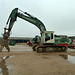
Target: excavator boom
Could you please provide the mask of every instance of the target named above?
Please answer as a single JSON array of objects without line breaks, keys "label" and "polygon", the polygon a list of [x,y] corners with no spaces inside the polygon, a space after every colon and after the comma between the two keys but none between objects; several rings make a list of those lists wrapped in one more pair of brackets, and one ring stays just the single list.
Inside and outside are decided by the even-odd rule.
[{"label": "excavator boom", "polygon": [[[6,34],[9,37],[10,36],[10,32],[16,20],[17,20],[17,17],[21,18],[22,19],[25,20],[33,24],[39,28],[40,31],[46,31],[45,25],[38,19],[36,17],[34,17],[28,13],[30,13],[24,12],[18,9],[18,8],[13,9],[8,19],[6,25],[9,25],[8,28],[4,28],[5,31],[4,31],[4,34]],[[18,12],[18,11],[21,11],[21,12]],[[7,32],[6,31],[7,30]],[[21,13],[22,12],[22,13]]]}]

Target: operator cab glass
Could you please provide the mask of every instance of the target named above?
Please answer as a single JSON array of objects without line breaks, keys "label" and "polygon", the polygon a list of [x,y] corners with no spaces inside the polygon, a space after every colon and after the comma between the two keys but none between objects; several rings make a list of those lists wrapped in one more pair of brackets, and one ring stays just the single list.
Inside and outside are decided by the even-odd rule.
[{"label": "operator cab glass", "polygon": [[45,41],[51,40],[50,39],[50,34],[46,33],[45,36]]},{"label": "operator cab glass", "polygon": [[53,33],[46,33],[45,36],[45,41],[47,41],[53,39]]}]

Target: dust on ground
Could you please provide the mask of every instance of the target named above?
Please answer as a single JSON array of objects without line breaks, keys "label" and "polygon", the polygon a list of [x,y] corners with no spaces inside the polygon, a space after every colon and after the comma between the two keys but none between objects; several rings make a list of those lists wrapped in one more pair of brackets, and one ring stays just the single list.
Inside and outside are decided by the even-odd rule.
[{"label": "dust on ground", "polygon": [[[0,67],[0,75],[4,75],[4,71],[5,73],[6,71],[7,75],[75,75],[75,64],[73,64],[67,60],[69,59],[67,58],[65,59],[61,56],[65,55],[66,56],[68,55],[75,56],[75,51],[73,48],[72,50],[70,49],[69,48],[67,52],[58,52],[54,53],[56,52],[42,53],[37,53],[31,50],[33,49],[31,47],[26,45],[27,44],[18,44],[14,46],[10,46],[11,52],[7,52],[7,51],[4,47],[3,52],[0,52],[0,64],[2,64]],[[2,66],[3,64],[4,66],[4,67]]]}]

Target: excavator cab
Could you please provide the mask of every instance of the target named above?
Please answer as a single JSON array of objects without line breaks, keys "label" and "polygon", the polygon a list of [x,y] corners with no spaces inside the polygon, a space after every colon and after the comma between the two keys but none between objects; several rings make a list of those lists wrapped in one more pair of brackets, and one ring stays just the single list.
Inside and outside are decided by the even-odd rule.
[{"label": "excavator cab", "polygon": [[41,32],[42,35],[41,40],[41,44],[50,44],[50,45],[55,43],[54,38],[54,31],[45,31]]}]

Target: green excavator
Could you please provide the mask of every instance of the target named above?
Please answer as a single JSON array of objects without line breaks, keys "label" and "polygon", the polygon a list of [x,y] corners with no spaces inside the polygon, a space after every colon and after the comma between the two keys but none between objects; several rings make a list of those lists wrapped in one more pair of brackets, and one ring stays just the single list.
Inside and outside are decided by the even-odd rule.
[{"label": "green excavator", "polygon": [[37,37],[33,39],[36,39],[37,42],[33,44],[33,48],[32,46],[33,50],[34,51],[39,52],[43,52],[48,50],[51,51],[49,50],[60,51],[66,51],[68,47],[68,44],[69,40],[67,36],[65,35],[54,35],[54,31],[47,31],[45,25],[37,18],[33,16],[26,12],[24,12],[21,10],[17,8],[16,8],[12,10],[11,14],[10,14],[8,19],[6,23],[6,28],[5,26],[4,31],[3,38],[8,39],[10,35],[11,30],[15,22],[16,20],[17,22],[17,17],[18,17],[33,24],[34,25],[38,28],[39,28],[41,37],[37,36]]}]

